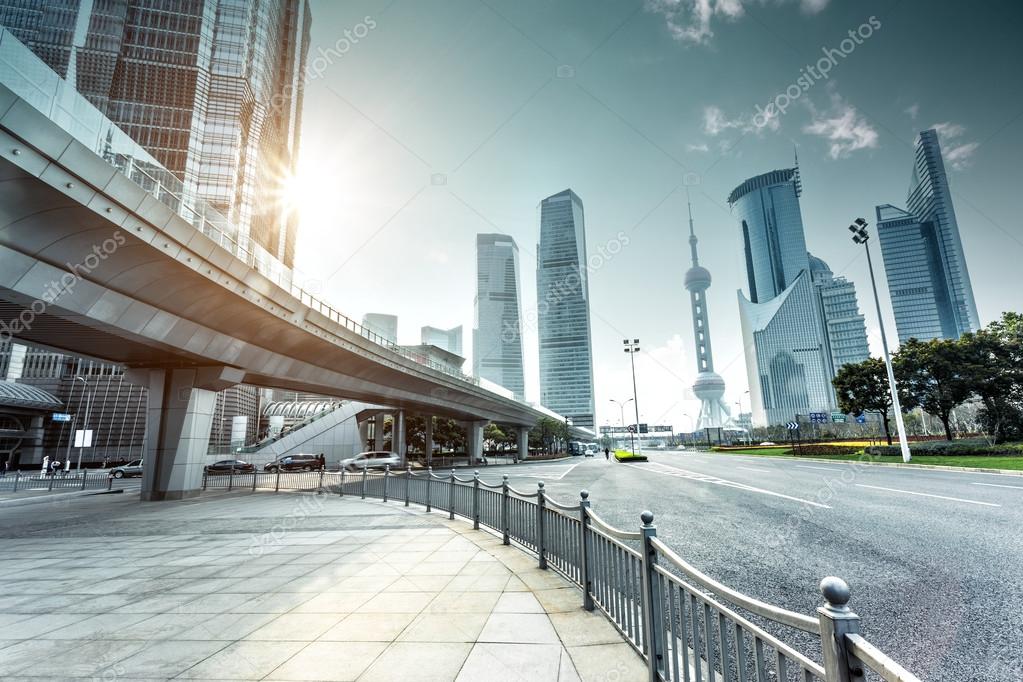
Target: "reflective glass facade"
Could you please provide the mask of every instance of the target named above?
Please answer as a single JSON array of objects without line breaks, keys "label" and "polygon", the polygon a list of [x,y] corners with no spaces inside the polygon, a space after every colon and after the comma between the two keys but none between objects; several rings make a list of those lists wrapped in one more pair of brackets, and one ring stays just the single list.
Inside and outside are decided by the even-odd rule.
[{"label": "reflective glass facade", "polygon": [[798,168],[773,171],[747,180],[736,188],[728,198],[739,221],[747,265],[749,296],[738,292],[754,423],[760,424],[780,424],[812,411],[830,412],[835,406],[835,397],[831,382],[834,372],[821,295],[812,278],[810,257],[806,250],[799,200],[801,189]]},{"label": "reflective glass facade", "polygon": [[833,273],[823,260],[810,255],[811,278],[818,292],[826,328],[826,337],[833,370],[835,374],[845,364],[862,362],[870,357],[864,316],[860,312],[855,287],[853,283],[841,277],[834,277]]},{"label": "reflective glass facade", "polygon": [[302,79],[308,47],[310,16],[306,0],[211,0],[191,2],[180,0],[0,0],[0,20],[14,35],[185,184],[186,192],[203,198],[237,227],[243,248],[250,239],[290,268],[294,260],[296,216],[289,214],[279,200],[283,180],[294,170],[299,139]]},{"label": "reflective glass facade", "polygon": [[979,319],[936,131],[928,130],[920,133],[915,149],[915,157],[906,210],[887,205],[877,206],[877,228],[900,343],[912,338],[927,340],[936,338],[953,339],[979,328]]},{"label": "reflective glass facade", "polygon": [[542,200],[539,207],[540,233],[537,262],[538,327],[541,404],[573,421],[574,425],[593,429],[595,416],[593,384],[591,339],[584,214],[582,200],[569,189]]},{"label": "reflective glass facade", "polygon": [[446,330],[424,325],[421,329],[421,343],[425,345],[432,345],[441,348],[457,355],[463,355],[463,330],[461,324],[459,326]]},{"label": "reflective glass facade", "polygon": [[518,248],[512,237],[501,234],[478,234],[476,246],[477,274],[477,291],[474,305],[473,354],[473,372],[475,376],[495,383],[511,391],[516,399],[524,399],[524,377],[521,326],[519,264]]}]

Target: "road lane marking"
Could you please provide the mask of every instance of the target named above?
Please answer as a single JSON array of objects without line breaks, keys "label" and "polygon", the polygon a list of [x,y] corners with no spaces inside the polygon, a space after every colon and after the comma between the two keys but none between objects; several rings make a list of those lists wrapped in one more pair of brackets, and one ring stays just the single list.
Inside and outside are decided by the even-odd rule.
[{"label": "road lane marking", "polygon": [[748,467],[737,466],[734,468],[759,473],[770,473],[770,471],[765,469],[760,469]]},{"label": "road lane marking", "polygon": [[1023,486],[1002,485],[998,484],[990,484],[984,483],[972,482],[973,485],[976,485],[990,487],[1006,488],[1015,489],[1019,489],[1023,490]]},{"label": "road lane marking", "polygon": [[[509,478],[534,478],[548,480],[560,480],[583,462],[577,462],[570,465],[532,465],[532,468],[524,469],[519,468],[503,469],[501,471],[506,472]],[[559,475],[554,477],[553,472],[549,475],[539,475],[530,472],[536,472],[542,470],[557,470],[566,469]],[[482,471],[480,473],[481,477],[485,475],[498,475],[492,472]],[[515,465],[507,465],[514,467]]]},{"label": "road lane marking", "polygon": [[810,469],[836,472],[841,470],[834,467],[822,467],[803,465],[795,465],[795,468],[799,468]]},{"label": "road lane marking", "polygon": [[946,496],[891,488],[861,484],[854,484],[858,487],[861,487],[886,491],[914,495],[960,502],[978,505],[994,507],[1002,507],[998,504]]},{"label": "road lane marking", "polygon": [[829,505],[791,496],[709,475],[657,463],[650,463],[654,465],[625,464],[626,466],[659,474],[733,488],[740,490],[782,498],[820,508],[831,509]]}]

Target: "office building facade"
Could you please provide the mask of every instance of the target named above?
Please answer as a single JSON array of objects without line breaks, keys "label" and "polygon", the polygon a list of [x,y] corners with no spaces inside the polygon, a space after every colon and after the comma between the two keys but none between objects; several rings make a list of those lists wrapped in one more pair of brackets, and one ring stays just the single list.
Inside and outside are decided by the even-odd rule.
[{"label": "office building facade", "polygon": [[739,222],[743,242],[749,293],[738,292],[740,315],[754,423],[759,425],[784,423],[809,412],[831,412],[837,404],[831,383],[834,373],[819,292],[812,279],[799,200],[802,189],[799,171],[796,167],[766,173],[746,180],[729,195],[728,200]]},{"label": "office building facade", "polygon": [[539,207],[540,238],[537,253],[537,305],[541,404],[572,420],[574,425],[595,430],[595,418],[590,317],[584,209],[581,199],[570,188],[541,200]]},{"label": "office building facade", "polygon": [[980,323],[937,133],[934,129],[921,132],[916,142],[913,171],[905,210],[888,204],[877,206],[877,228],[899,340],[958,339],[962,334],[978,330]]},{"label": "office building facade", "polygon": [[398,325],[398,319],[396,315],[377,313],[366,313],[362,319],[362,326],[377,335],[392,343],[397,343]]},{"label": "office building facade", "polygon": [[463,356],[463,327],[460,325],[450,329],[441,329],[430,326],[423,326],[421,329],[421,343],[425,345],[432,345],[460,356]]},{"label": "office building facade", "polygon": [[817,290],[826,330],[826,338],[834,374],[847,364],[863,362],[871,357],[866,331],[865,319],[860,310],[854,284],[843,277],[835,277],[829,266],[822,260],[809,254],[811,279]]},{"label": "office building facade", "polygon": [[473,353],[473,376],[493,382],[512,392],[515,398],[524,400],[525,390],[521,326],[519,263],[518,247],[510,236],[501,234],[478,234],[476,241],[477,283],[474,306]]}]

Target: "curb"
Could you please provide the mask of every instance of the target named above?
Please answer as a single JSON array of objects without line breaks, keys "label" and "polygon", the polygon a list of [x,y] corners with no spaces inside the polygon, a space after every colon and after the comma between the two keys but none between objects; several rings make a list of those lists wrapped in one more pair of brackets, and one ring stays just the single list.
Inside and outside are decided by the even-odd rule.
[{"label": "curb", "polygon": [[893,462],[856,461],[787,456],[757,455],[744,455],[740,452],[735,454],[706,451],[700,451],[710,455],[741,456],[751,457],[757,459],[767,459],[804,462],[812,462],[832,464],[863,465],[910,469],[924,469],[957,472],[994,474],[1014,476],[1023,476],[1023,470],[1007,470],[991,468],[971,467],[965,467],[946,465],[918,464]]},{"label": "curb", "polygon": [[95,495],[120,494],[124,492],[124,489],[112,489],[114,490],[84,491],[80,491],[64,493],[33,495],[25,498],[19,499],[0,500],[0,509],[52,502],[57,502],[63,500]]}]

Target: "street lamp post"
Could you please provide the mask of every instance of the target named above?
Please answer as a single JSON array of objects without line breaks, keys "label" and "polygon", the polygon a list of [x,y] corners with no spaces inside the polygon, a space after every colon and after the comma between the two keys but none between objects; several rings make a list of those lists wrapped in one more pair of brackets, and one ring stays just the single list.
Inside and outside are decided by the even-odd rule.
[{"label": "street lamp post", "polygon": [[80,376],[76,376],[75,381],[79,380],[83,381],[83,396],[86,400],[86,404],[83,425],[83,429],[82,444],[79,449],[76,467],[76,471],[80,471],[82,458],[87,436],[92,402],[92,392],[90,391],[86,394],[89,385],[87,380]]},{"label": "street lamp post", "polygon": [[[694,422],[693,418],[687,413],[682,412],[682,416],[688,420],[688,425],[690,439],[693,436]],[[683,445],[685,445],[685,434],[683,434]]]},{"label": "street lamp post", "polygon": [[[630,355],[634,395],[633,401],[635,412],[635,428],[638,433],[639,429],[639,421],[638,398],[636,383],[636,379],[634,357],[635,353],[640,352],[639,339],[634,339],[630,342],[627,338],[622,341],[624,346],[623,351]],[[638,454],[642,455],[642,442],[641,435],[638,439]]]},{"label": "street lamp post", "polygon": [[[635,399],[631,398],[623,402],[613,399],[609,400],[619,406],[620,410],[620,422],[621,428],[625,428],[624,421],[624,408],[628,403],[633,401]],[[635,451],[634,442],[634,433],[633,436],[633,452]]]},{"label": "street lamp post", "polygon": [[867,230],[867,221],[862,218],[858,218],[848,228],[853,234],[852,240],[856,243],[863,245],[866,253],[870,277],[876,309],[889,385],[899,438],[901,453],[904,462],[910,462],[911,454],[907,442],[896,380],[890,356],[876,283],[869,246],[869,234]]}]

